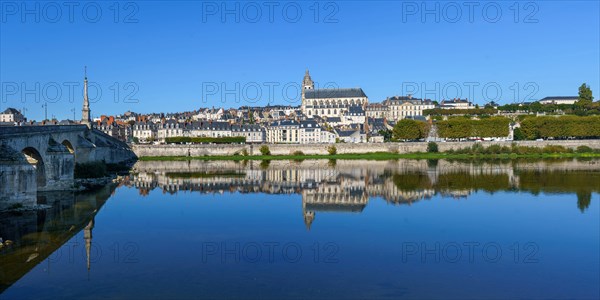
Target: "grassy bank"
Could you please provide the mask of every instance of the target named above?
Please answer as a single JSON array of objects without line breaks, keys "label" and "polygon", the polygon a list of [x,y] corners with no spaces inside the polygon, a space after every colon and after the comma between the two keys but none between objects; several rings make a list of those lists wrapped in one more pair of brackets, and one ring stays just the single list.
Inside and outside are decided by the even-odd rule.
[{"label": "grassy bank", "polygon": [[496,159],[525,158],[572,158],[579,157],[600,158],[600,153],[531,153],[527,154],[507,153],[496,154],[454,153],[404,153],[376,152],[374,153],[354,154],[294,155],[257,155],[243,156],[239,155],[225,156],[201,156],[197,157],[177,156],[158,156],[140,157],[139,160],[144,161],[175,161],[198,160],[212,161],[213,160],[231,160],[235,161],[252,160],[292,160],[325,159],[356,160],[358,159],[369,160],[411,159],[485,159],[483,158]]}]

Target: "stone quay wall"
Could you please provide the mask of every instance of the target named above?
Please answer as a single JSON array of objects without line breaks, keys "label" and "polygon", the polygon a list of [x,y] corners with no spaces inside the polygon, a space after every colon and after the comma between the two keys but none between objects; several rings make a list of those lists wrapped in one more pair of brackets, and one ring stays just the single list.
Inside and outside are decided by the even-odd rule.
[{"label": "stone quay wall", "polygon": [[[328,154],[328,147],[335,146],[338,154],[356,154],[380,152],[406,153],[421,152],[426,152],[427,142],[406,142],[404,143],[358,143],[354,144],[348,143],[326,144],[267,144],[272,155],[287,155],[300,151],[307,155],[324,154]],[[263,145],[257,144],[242,144],[238,145],[234,144],[219,145],[215,144],[177,145],[172,144],[170,145],[136,145],[132,146],[132,150],[138,157],[159,156],[227,156],[241,153],[245,149],[251,155],[260,155],[259,148]],[[580,146],[588,146],[596,149],[600,149],[600,140],[546,140],[544,141],[515,141],[514,143],[522,146],[543,147],[549,145],[558,145],[574,149]],[[469,147],[476,143],[479,143],[486,147],[490,145],[496,144],[504,146],[510,146],[512,142],[490,141],[485,141],[481,142],[438,142],[439,151],[443,152],[452,149],[454,150]]]}]

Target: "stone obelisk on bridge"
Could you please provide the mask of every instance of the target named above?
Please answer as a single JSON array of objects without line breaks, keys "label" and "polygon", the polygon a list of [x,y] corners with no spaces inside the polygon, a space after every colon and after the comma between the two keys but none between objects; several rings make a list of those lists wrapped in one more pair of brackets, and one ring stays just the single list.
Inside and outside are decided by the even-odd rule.
[{"label": "stone obelisk on bridge", "polygon": [[85,66],[84,71],[84,93],[82,115],[81,124],[87,125],[91,130],[92,125],[90,113],[91,113],[89,104],[88,91],[87,69]]}]

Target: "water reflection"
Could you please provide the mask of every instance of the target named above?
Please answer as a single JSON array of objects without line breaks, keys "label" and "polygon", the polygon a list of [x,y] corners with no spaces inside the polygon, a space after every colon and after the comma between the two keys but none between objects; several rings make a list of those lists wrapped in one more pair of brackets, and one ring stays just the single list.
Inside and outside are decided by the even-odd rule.
[{"label": "water reflection", "polygon": [[83,193],[65,192],[49,192],[39,193],[37,198],[38,204],[48,205],[49,209],[4,212],[0,212],[0,234],[5,244],[0,250],[0,293],[23,276],[39,263],[45,260],[54,252],[79,232],[84,231],[85,246],[87,257],[87,267],[90,268],[90,253],[92,242],[92,232],[94,224],[94,217],[114,191],[117,186],[111,185],[95,191]]},{"label": "water reflection", "polygon": [[[0,249],[0,295],[9,299],[38,298],[80,298],[84,296],[115,298],[283,298],[397,298],[406,294],[414,298],[487,298],[535,298],[538,290],[546,290],[540,297],[597,297],[597,260],[598,247],[597,228],[597,196],[600,191],[600,174],[598,160],[563,159],[546,161],[438,161],[416,160],[379,161],[221,161],[138,162],[119,187],[114,185],[89,193],[58,192],[38,194],[38,203],[50,206],[46,210],[0,213],[0,237],[13,243]],[[414,254],[408,262],[401,261],[404,246],[462,245],[473,242],[500,244],[505,253],[500,263],[456,263],[422,262],[422,254]],[[300,262],[231,260],[231,252],[213,253],[206,262],[206,244],[228,250],[273,243],[300,246],[305,255]],[[82,237],[84,259],[74,263],[63,260],[54,263],[54,273],[42,276],[44,263]],[[516,243],[540,247],[537,264],[515,263],[511,248]],[[335,245],[335,264],[323,263],[324,251],[315,264],[314,245],[325,251],[325,245]],[[124,264],[129,245],[134,245],[136,264]],[[531,195],[564,194],[541,203]],[[104,259],[92,249],[104,246]],[[574,271],[584,275],[573,280]],[[437,198],[455,199],[462,201],[441,201]],[[216,197],[196,197],[213,193]],[[230,288],[233,281],[239,288]]]},{"label": "water reflection", "polygon": [[583,212],[590,206],[592,192],[600,192],[600,173],[598,161],[592,160],[563,159],[557,160],[464,161],[432,160],[360,161],[333,161],[321,160],[296,162],[283,161],[259,162],[255,161],[237,162],[224,161],[210,162],[201,161],[139,162],[135,165],[132,180],[126,184],[136,187],[143,197],[156,188],[170,194],[186,191],[201,193],[223,193],[227,192],[281,194],[301,194],[305,225],[310,228],[318,211],[362,212],[372,198],[380,198],[393,205],[409,204],[438,195],[460,199],[479,191],[494,193],[502,191],[526,192],[536,195],[543,193],[567,193],[576,195],[577,207]]}]

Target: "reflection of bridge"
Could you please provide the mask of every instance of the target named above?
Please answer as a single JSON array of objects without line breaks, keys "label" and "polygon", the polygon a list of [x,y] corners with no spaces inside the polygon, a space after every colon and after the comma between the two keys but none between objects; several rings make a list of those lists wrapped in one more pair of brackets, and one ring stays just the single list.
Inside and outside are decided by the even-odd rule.
[{"label": "reflection of bridge", "polygon": [[8,212],[0,213],[0,235],[5,241],[10,240],[11,244],[0,248],[0,293],[18,280],[36,266],[45,260],[74,236],[83,231],[87,258],[87,268],[89,269],[93,225],[95,216],[115,189],[113,184],[91,193],[83,193],[77,194],[65,191],[40,193],[40,203],[52,206],[48,209],[24,211],[18,214]]},{"label": "reflection of bridge", "polygon": [[118,163],[134,159],[135,157],[126,144],[115,139],[95,129],[89,129],[84,125],[53,125],[48,126],[24,126],[0,127],[0,208],[8,205],[10,201],[24,201],[24,194],[35,194],[36,190],[41,191],[59,190],[72,188],[75,163],[84,163],[96,161],[104,161],[108,163]]}]

